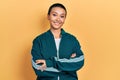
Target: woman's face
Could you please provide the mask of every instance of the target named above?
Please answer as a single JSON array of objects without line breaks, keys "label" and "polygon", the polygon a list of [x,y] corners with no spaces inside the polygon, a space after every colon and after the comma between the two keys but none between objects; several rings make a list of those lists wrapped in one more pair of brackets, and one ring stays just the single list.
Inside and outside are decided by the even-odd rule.
[{"label": "woman's face", "polygon": [[65,21],[66,15],[66,13],[64,9],[59,7],[54,7],[54,9],[53,7],[51,11],[49,16],[48,14],[48,19],[50,23],[51,29],[52,29],[56,30],[61,29],[61,28]]}]

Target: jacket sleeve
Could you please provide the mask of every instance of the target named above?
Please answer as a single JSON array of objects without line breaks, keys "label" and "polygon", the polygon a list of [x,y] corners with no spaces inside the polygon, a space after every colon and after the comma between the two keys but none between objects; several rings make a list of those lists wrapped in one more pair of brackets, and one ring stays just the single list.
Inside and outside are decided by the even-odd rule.
[{"label": "jacket sleeve", "polygon": [[[75,39],[75,43],[74,46],[75,44],[73,51],[75,54],[76,52],[76,57],[75,58],[65,59],[67,58],[61,59],[57,59],[56,57],[52,57],[49,59],[45,60],[46,62],[47,67],[46,71],[58,72],[61,71],[77,71],[78,70],[83,66],[84,62],[84,58],[83,53],[80,46],[79,42]],[[40,54],[41,52],[40,48],[41,44],[40,43],[40,39],[39,41],[37,37],[33,42],[32,51],[31,49],[32,59],[32,64],[33,68],[37,71],[35,72],[39,71],[36,69],[40,66],[36,64],[35,65],[35,61],[39,59],[43,59],[42,54]]]},{"label": "jacket sleeve", "polygon": [[[37,68],[41,65],[37,65],[35,62],[37,61],[35,60],[44,59],[41,53],[41,43],[39,38],[38,37],[34,39],[33,42],[32,48],[31,51],[32,59],[32,63],[33,69],[34,67],[37,71]],[[53,59],[52,61],[53,58],[48,59],[46,60],[47,66],[48,67],[53,67],[53,61],[52,63]]]},{"label": "jacket sleeve", "polygon": [[63,71],[76,71],[80,69],[84,64],[84,56],[79,43],[77,39],[75,39],[75,45],[73,50],[75,54],[76,52],[76,57],[68,59],[64,58],[65,59],[57,59],[56,57],[54,58],[55,64],[55,66],[58,70]]},{"label": "jacket sleeve", "polygon": [[41,53],[40,46],[41,45],[39,40],[37,39],[39,38],[35,38],[33,41],[32,49],[31,50],[32,60],[35,61],[39,59],[42,59],[42,55],[39,53]]}]

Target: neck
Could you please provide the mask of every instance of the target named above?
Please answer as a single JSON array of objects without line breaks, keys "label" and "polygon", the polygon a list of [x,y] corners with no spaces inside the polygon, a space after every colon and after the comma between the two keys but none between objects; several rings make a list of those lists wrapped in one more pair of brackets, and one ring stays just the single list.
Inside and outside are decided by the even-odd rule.
[{"label": "neck", "polygon": [[54,35],[54,39],[55,37],[56,39],[61,37],[60,33],[61,35],[61,29],[56,30],[52,29],[50,29],[53,35]]}]

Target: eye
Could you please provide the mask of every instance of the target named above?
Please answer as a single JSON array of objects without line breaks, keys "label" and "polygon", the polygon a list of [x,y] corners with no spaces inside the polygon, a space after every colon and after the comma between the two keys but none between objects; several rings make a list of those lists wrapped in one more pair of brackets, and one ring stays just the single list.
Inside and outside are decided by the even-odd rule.
[{"label": "eye", "polygon": [[53,16],[58,16],[55,14],[53,14]]},{"label": "eye", "polygon": [[66,16],[61,16],[61,18],[64,18]]}]

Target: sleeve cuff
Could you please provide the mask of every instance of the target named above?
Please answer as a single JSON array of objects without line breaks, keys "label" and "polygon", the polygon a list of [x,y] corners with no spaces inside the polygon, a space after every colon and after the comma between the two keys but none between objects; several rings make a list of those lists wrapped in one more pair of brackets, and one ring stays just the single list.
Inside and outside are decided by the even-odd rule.
[{"label": "sleeve cuff", "polygon": [[53,67],[53,62],[50,60],[46,60],[46,63],[47,67]]}]

